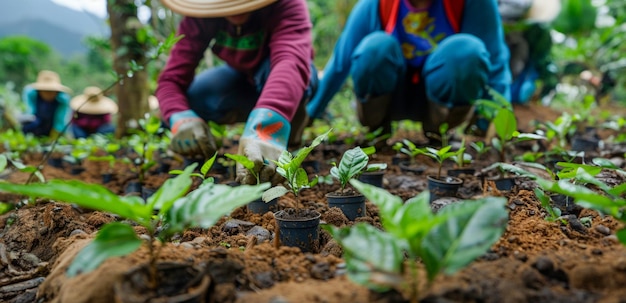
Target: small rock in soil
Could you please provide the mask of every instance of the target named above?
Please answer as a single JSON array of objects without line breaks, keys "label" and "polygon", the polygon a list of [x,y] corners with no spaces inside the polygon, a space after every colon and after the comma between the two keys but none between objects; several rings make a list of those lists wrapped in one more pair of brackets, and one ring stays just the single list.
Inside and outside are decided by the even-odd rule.
[{"label": "small rock in soil", "polygon": [[553,271],[554,269],[554,265],[553,261],[549,258],[544,256],[539,256],[535,261],[533,265],[533,267],[543,274],[547,274]]},{"label": "small rock in soil", "polygon": [[574,230],[580,233],[585,234],[587,233],[587,229],[586,228],[575,215],[569,215],[568,218],[569,226]]},{"label": "small rock in soil", "polygon": [[264,289],[272,287],[275,283],[274,279],[272,277],[272,272],[267,271],[265,272],[261,272],[254,274],[254,284],[260,288]]},{"label": "small rock in soil", "polygon": [[330,270],[330,264],[326,262],[321,262],[314,264],[311,269],[311,276],[314,278],[322,280],[327,280],[333,277],[334,273]]},{"label": "small rock in soil", "polygon": [[278,296],[271,298],[268,303],[290,303],[287,299],[281,296]]},{"label": "small rock in soil", "polygon": [[524,283],[528,288],[538,290],[542,288],[545,283],[545,281],[543,277],[535,270],[529,269],[531,268],[527,268],[522,272],[521,277]]},{"label": "small rock in soil", "polygon": [[87,233],[80,229],[76,229],[74,230],[70,233],[70,237],[78,234],[85,234]]},{"label": "small rock in soil", "polygon": [[436,213],[437,212],[444,207],[458,202],[462,200],[459,199],[454,197],[443,197],[436,200],[432,201],[431,206],[432,211]]},{"label": "small rock in soil", "polygon": [[607,227],[601,224],[600,224],[595,227],[595,229],[596,231],[604,235],[608,235],[607,236],[611,234],[611,230]]},{"label": "small rock in soil", "polygon": [[255,224],[251,222],[235,219],[231,219],[224,223],[222,227],[222,231],[230,235],[233,235],[238,234],[247,230],[254,226],[255,226]]},{"label": "small rock in soil", "polygon": [[593,255],[602,255],[603,253],[603,251],[601,249],[595,248],[593,249],[591,250],[593,251],[591,251]]},{"label": "small rock in soil", "polygon": [[272,239],[272,236],[271,232],[264,228],[260,226],[253,226],[246,234],[246,236],[255,236],[257,240],[257,243],[261,243]]},{"label": "small rock in soil", "polygon": [[526,262],[528,260],[528,256],[524,253],[523,252],[515,251],[514,253],[514,257],[518,260],[524,262]]}]

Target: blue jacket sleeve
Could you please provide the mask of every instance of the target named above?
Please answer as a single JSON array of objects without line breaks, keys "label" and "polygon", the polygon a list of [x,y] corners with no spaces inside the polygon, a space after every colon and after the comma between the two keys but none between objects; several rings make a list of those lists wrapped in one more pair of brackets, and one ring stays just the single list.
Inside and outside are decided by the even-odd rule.
[{"label": "blue jacket sleeve", "polygon": [[511,100],[510,91],[511,76],[509,65],[509,52],[504,39],[504,33],[500,15],[499,14],[496,0],[466,0],[465,5],[465,9],[461,26],[461,32],[471,34],[481,39],[484,43],[491,56],[491,69],[489,77],[489,85],[495,90],[504,96],[507,100]]},{"label": "blue jacket sleeve", "polygon": [[63,92],[59,92],[56,99],[60,103],[55,114],[54,119],[53,125],[53,129],[60,133],[64,128],[67,123],[71,120],[71,112],[69,106],[70,98],[69,94]]},{"label": "blue jacket sleeve", "polygon": [[324,73],[316,93],[312,100],[307,105],[307,112],[311,118],[318,118],[322,115],[330,101],[342,86],[349,74],[351,66],[351,58],[354,50],[363,38],[374,31],[381,30],[378,10],[379,0],[359,0],[352,10],[348,18],[345,26],[335,46],[334,51],[324,69]]}]

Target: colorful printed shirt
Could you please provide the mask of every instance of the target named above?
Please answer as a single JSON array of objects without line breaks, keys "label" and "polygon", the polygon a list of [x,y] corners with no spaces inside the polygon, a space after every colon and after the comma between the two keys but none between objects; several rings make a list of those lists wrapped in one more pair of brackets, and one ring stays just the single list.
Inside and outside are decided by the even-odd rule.
[{"label": "colorful printed shirt", "polygon": [[[377,31],[383,31],[379,13],[379,0],[360,0],[354,7],[336,44],[333,54],[324,69],[324,76],[321,80],[316,94],[307,107],[314,109],[308,113],[315,118],[321,116],[327,105],[343,84],[350,72],[352,55],[358,44],[368,35]],[[508,50],[503,38],[503,31],[497,5],[495,0],[465,0],[463,17],[459,32],[474,35],[483,41],[490,54],[491,66],[488,85],[510,100],[510,74],[508,66]],[[435,27],[443,25],[445,29],[433,29],[433,34],[428,37],[438,43],[443,39],[442,34],[448,33],[449,22],[444,22],[440,12],[428,10],[428,16],[410,17],[408,21],[418,20],[426,22],[420,26],[428,30],[435,23]],[[440,5],[442,1],[436,0],[432,2],[434,6]],[[415,54],[413,49],[404,52]],[[399,22],[404,22],[404,18],[398,18]],[[424,53],[417,53],[421,55],[428,56]],[[409,26],[415,22],[408,22]],[[421,24],[416,24],[418,29]],[[413,63],[418,63],[418,59]]]},{"label": "colorful printed shirt", "polygon": [[242,26],[231,25],[225,18],[199,18],[185,17],[179,27],[178,34],[185,36],[173,47],[168,63],[159,78],[156,93],[164,121],[169,121],[171,114],[190,109],[185,94],[195,75],[195,71],[207,48],[210,47],[213,53],[231,67],[251,77],[262,62],[269,57],[271,64],[271,71],[255,107],[273,110],[290,120],[294,115],[303,93],[308,84],[310,73],[310,63],[313,56],[311,32],[312,25],[309,16],[306,0],[280,0],[275,3],[252,13],[247,23]]},{"label": "colorful printed shirt", "polygon": [[408,2],[408,0],[400,0],[399,13],[394,32],[392,34],[400,43],[407,65],[418,68],[422,67],[428,55],[434,51],[440,41],[455,32],[448,20],[443,3],[442,1],[434,1],[430,8],[426,9],[414,9]]},{"label": "colorful printed shirt", "polygon": [[100,114],[100,115],[80,113],[76,113],[73,119],[72,123],[77,126],[81,128],[88,133],[95,133],[99,127],[100,127],[111,122],[111,114]]}]

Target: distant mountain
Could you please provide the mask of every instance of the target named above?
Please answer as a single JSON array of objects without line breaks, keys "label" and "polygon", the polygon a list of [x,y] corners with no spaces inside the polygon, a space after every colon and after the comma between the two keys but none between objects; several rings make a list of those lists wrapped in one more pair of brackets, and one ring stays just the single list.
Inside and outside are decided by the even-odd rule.
[{"label": "distant mountain", "polygon": [[24,35],[48,44],[54,49],[64,56],[70,56],[77,53],[84,53],[87,49],[83,43],[84,37],[93,36],[108,37],[109,29],[104,19],[90,13],[77,11],[57,4],[49,0],[16,0],[14,1],[4,1],[0,6],[0,37],[15,35]]}]

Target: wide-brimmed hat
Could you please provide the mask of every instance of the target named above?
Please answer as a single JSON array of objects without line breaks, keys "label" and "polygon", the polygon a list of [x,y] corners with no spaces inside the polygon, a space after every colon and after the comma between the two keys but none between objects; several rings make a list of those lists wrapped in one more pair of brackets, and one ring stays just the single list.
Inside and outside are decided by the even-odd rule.
[{"label": "wide-brimmed hat", "polygon": [[544,23],[553,21],[559,14],[561,10],[561,0],[533,0],[530,8],[527,15],[527,20],[534,22],[539,22]]},{"label": "wide-brimmed hat", "polygon": [[194,17],[223,17],[232,16],[249,12],[259,9],[277,1],[278,0],[161,0],[162,4],[169,8],[173,11],[182,15]]},{"label": "wide-brimmed hat", "polygon": [[73,98],[70,102],[70,107],[75,111],[86,114],[98,115],[105,114],[113,114],[117,113],[118,109],[117,104],[113,100],[109,98],[104,96],[100,88],[91,86],[84,89],[83,94],[77,96]]},{"label": "wide-brimmed hat", "polygon": [[36,82],[30,84],[30,86],[36,90],[41,91],[53,91],[70,93],[73,91],[69,87],[62,85],[59,75],[55,72],[47,70],[43,70],[38,73]]}]

